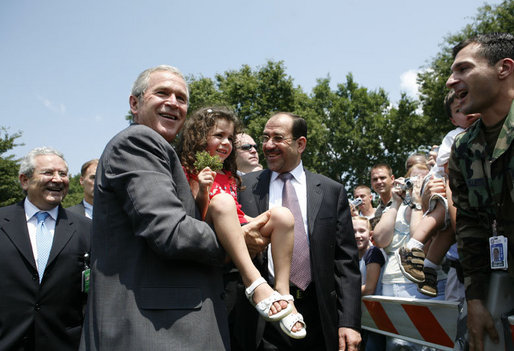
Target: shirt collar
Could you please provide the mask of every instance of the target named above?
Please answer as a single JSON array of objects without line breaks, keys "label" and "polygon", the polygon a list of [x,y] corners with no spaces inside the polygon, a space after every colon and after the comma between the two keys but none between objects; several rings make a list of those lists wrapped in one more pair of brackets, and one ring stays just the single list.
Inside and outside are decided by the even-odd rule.
[{"label": "shirt collar", "polygon": [[[288,173],[291,173],[296,181],[300,183],[303,183],[305,179],[305,174],[302,161],[300,161],[299,165],[291,171]],[[276,171],[272,171],[270,182],[272,182],[276,180],[280,173],[274,172]]]},{"label": "shirt collar", "polygon": [[84,207],[91,210],[93,209],[93,205],[89,204],[84,198],[83,203]]},{"label": "shirt collar", "polygon": [[[27,221],[31,219],[36,213],[42,211],[42,210],[37,207],[29,201],[28,197],[25,198],[24,207]],[[50,216],[55,221],[57,220],[58,212],[58,206],[57,206],[52,209],[44,212],[48,212]]]}]

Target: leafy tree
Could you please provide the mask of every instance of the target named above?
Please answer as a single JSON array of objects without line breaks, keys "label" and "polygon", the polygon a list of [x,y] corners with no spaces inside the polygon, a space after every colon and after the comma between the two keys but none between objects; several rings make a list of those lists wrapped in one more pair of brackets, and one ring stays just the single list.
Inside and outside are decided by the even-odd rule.
[{"label": "leafy tree", "polygon": [[69,177],[69,188],[68,193],[62,202],[62,206],[65,208],[75,205],[82,201],[83,197],[83,189],[80,184],[80,173]]},{"label": "leafy tree", "polygon": [[418,75],[418,82],[420,85],[420,99],[422,103],[424,114],[430,117],[430,128],[433,128],[433,135],[429,142],[438,144],[446,132],[453,128],[446,115],[443,104],[444,98],[448,91],[445,84],[450,74],[450,68],[453,61],[452,52],[453,47],[464,39],[480,34],[494,32],[501,32],[514,33],[514,1],[510,0],[506,0],[501,3],[493,6],[486,4],[482,7],[478,9],[478,13],[471,24],[466,25],[461,31],[446,38],[441,50],[429,64],[424,71]]},{"label": "leafy tree", "polygon": [[275,111],[294,111],[297,98],[302,94],[301,88],[293,86],[293,78],[286,74],[283,62],[268,61],[265,65],[254,70],[249,65],[244,65],[238,70],[232,70],[216,75],[215,79],[191,76],[187,78],[190,91],[190,97],[189,114],[199,108],[211,105],[223,105],[231,108],[238,114],[246,128],[246,132],[255,138],[259,137],[269,116]]},{"label": "leafy tree", "polygon": [[321,169],[321,173],[346,184],[347,188],[352,188],[358,184],[369,184],[369,170],[372,165],[381,162],[387,163],[393,168],[393,172],[400,175],[404,173],[404,161],[411,152],[419,147],[420,140],[426,139],[425,124],[427,119],[416,114],[417,103],[403,95],[397,107],[392,107],[384,90],[371,91],[358,85],[353,79],[352,75],[348,73],[345,83],[338,84],[336,91],[331,91],[329,78],[318,80],[318,84],[313,90],[312,104],[317,114],[324,117],[320,121],[324,128],[319,128],[322,143],[314,148],[327,156],[319,162],[317,170]]},{"label": "leafy tree", "polygon": [[15,159],[13,155],[3,155],[8,151],[12,149],[16,146],[22,145],[15,142],[22,135],[20,131],[9,136],[8,131],[5,127],[0,127],[1,134],[0,139],[0,207],[9,205],[20,201],[24,196],[18,181],[19,160]]}]

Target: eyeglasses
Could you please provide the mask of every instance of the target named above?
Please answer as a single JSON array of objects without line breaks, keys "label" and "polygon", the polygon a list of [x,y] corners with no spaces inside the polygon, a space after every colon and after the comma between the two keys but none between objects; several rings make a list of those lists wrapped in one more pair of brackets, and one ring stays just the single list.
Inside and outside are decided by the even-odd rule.
[{"label": "eyeglasses", "polygon": [[292,137],[287,137],[287,138],[281,135],[276,135],[271,137],[267,135],[262,135],[260,138],[261,142],[264,144],[271,140],[273,144],[278,144],[283,143],[289,140],[296,140],[296,138]]},{"label": "eyeglasses", "polygon": [[258,145],[256,144],[244,144],[240,146],[239,145],[239,149],[243,150],[244,151],[250,151],[253,147],[257,152]]}]

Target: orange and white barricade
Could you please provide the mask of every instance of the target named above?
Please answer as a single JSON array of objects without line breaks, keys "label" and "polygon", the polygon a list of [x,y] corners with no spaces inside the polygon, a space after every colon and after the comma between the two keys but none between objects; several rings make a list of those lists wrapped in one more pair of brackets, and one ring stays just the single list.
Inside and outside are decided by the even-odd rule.
[{"label": "orange and white barricade", "polygon": [[[462,326],[465,309],[464,303],[406,298],[401,298],[373,295],[362,297],[362,328],[374,332],[424,345],[442,350],[454,350],[456,341],[462,341],[466,326],[459,328],[459,321]],[[486,336],[484,340],[484,351],[511,351],[514,340],[514,315],[505,316],[506,322],[502,324],[502,315],[514,310],[514,280],[510,278],[506,272],[493,272],[490,279],[488,297],[486,306],[492,317],[499,336],[499,343],[495,344]]]},{"label": "orange and white barricade", "polygon": [[415,343],[437,348],[441,350],[453,350],[455,341],[457,337],[457,327],[460,309],[459,303],[455,302],[412,299],[371,295],[362,297],[362,328],[367,330],[386,335],[411,341]]}]

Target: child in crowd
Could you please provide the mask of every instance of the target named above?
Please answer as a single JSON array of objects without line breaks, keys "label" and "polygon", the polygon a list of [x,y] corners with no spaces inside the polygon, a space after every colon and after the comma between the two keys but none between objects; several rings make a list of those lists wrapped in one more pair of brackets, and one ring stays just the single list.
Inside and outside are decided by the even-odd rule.
[{"label": "child in crowd", "polygon": [[[306,325],[301,314],[296,311],[292,297],[289,292],[289,279],[294,237],[294,217],[288,209],[282,207],[270,209],[265,215],[270,218],[260,229],[262,236],[270,237],[271,247],[275,270],[275,291],[269,286],[253,263],[245,243],[241,226],[253,220],[242,212],[241,207],[237,201],[237,189],[242,181],[237,174],[234,142],[240,130],[240,122],[236,115],[227,108],[200,108],[185,122],[181,139],[180,152],[181,161],[189,181],[193,195],[206,221],[213,224],[218,238],[239,271],[246,289],[245,293],[250,302],[264,319],[271,321],[280,321],[281,329],[292,338],[304,338],[306,334]],[[223,163],[223,170],[216,172],[207,167],[195,170],[196,152],[206,151],[212,156],[217,155]]]},{"label": "child in crowd", "polygon": [[[419,284],[419,291],[429,296],[437,296],[437,289],[436,272],[449,248],[455,241],[454,229],[450,224],[450,218],[455,216],[451,216],[449,211],[455,211],[451,199],[451,191],[446,182],[448,162],[455,137],[463,132],[479,118],[479,114],[464,115],[459,109],[459,102],[455,97],[454,91],[450,91],[445,98],[445,108],[451,122],[457,127],[445,136],[437,154],[436,163],[424,181],[423,190],[430,181],[433,189],[439,188],[440,193],[433,193],[428,200],[427,210],[416,229],[412,231],[412,236],[405,246],[398,251],[398,260],[402,273],[410,280]],[[425,259],[424,245],[431,239],[432,240]]]},{"label": "child in crowd", "polygon": [[[359,266],[361,274],[361,295],[381,295],[382,290],[381,277],[382,268],[385,263],[385,252],[377,247],[372,245],[371,241],[372,233],[371,224],[368,218],[361,216],[354,216],[352,219],[355,237],[356,242],[359,254]],[[385,336],[365,330],[361,330],[362,339],[361,350],[368,351],[378,351],[385,350],[385,346],[386,340]]]},{"label": "child in crowd", "polygon": [[380,279],[381,275],[381,270],[385,263],[385,257],[382,250],[372,245],[371,240],[372,234],[371,225],[368,219],[362,216],[356,216],[352,218],[355,237],[359,255],[359,265],[361,273],[361,282],[362,280],[361,292],[362,296],[375,294],[380,295],[381,293],[381,283]]}]

